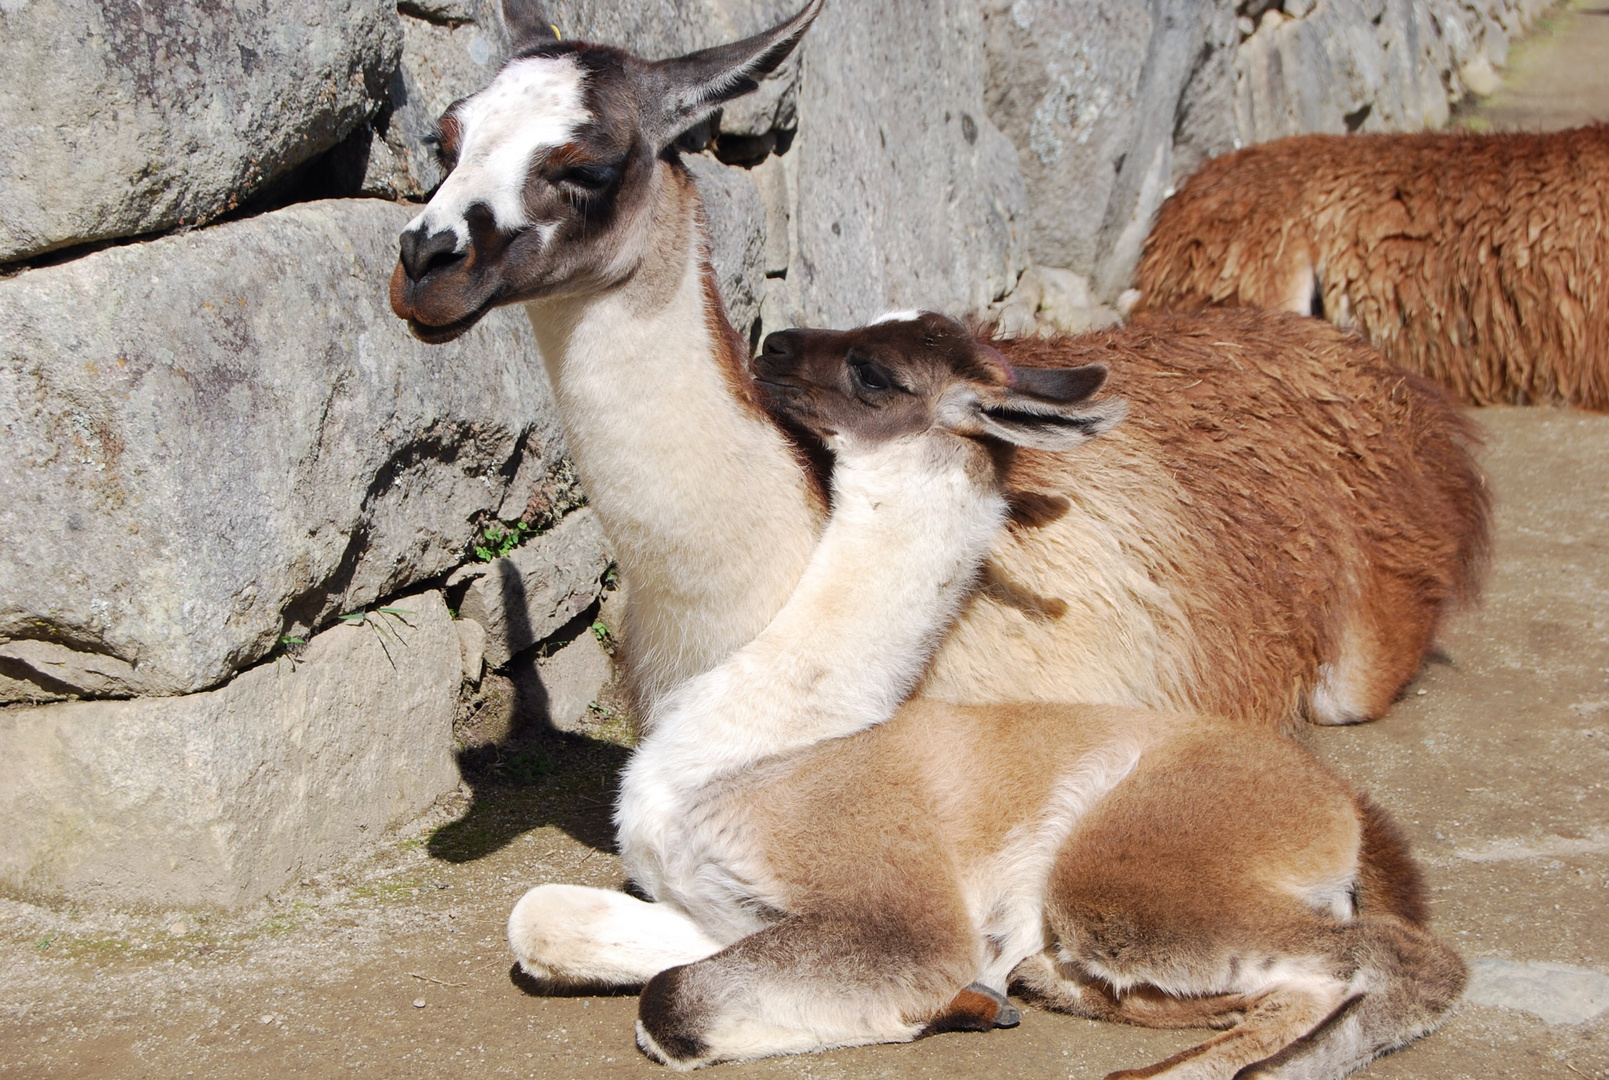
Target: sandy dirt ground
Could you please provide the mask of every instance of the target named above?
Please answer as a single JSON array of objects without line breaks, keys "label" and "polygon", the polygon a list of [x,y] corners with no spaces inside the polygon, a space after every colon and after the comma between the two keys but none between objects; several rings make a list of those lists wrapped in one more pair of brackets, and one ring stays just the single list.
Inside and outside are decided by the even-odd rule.
[{"label": "sandy dirt ground", "polygon": [[[538,733],[477,763],[461,796],[372,857],[314,878],[247,913],[56,910],[0,899],[0,1077],[665,1077],[633,1048],[634,997],[543,997],[513,974],[503,924],[517,896],[538,882],[620,885],[607,819],[612,781],[626,752],[611,739]],[[1477,971],[1470,998],[1439,1033],[1374,1065],[1365,1075],[1382,1078],[1609,1077],[1609,419],[1553,409],[1488,409],[1477,414],[1491,435],[1485,458],[1497,500],[1497,553],[1484,604],[1447,628],[1439,655],[1386,720],[1358,728],[1308,731],[1310,743],[1397,815],[1427,868],[1437,924],[1462,950]],[[1029,1008],[1019,1029],[719,1068],[723,1078],[1094,1077],[1164,1057],[1201,1037],[1096,1024]],[[1544,127],[1560,92],[1600,79],[1589,109],[1609,115],[1609,4],[1584,3],[1515,55],[1510,87],[1490,101],[1492,126]]]},{"label": "sandy dirt ground", "polygon": [[1466,123],[1478,129],[1547,131],[1578,126],[1609,120],[1609,0],[1577,0],[1561,5],[1540,23],[1529,37],[1512,48],[1502,88],[1468,112]]}]

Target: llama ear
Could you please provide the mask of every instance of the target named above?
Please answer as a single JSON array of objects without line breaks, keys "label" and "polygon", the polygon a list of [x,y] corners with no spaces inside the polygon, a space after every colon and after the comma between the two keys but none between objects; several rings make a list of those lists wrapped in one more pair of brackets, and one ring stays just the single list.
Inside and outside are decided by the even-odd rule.
[{"label": "llama ear", "polygon": [[1092,403],[1086,399],[1105,381],[1106,369],[1099,364],[1069,369],[1013,369],[1011,386],[976,396],[969,403],[967,424],[972,430],[966,433],[985,435],[1016,445],[1055,451],[1068,451],[1112,429],[1127,413],[1127,404],[1121,399],[1106,399]]},{"label": "llama ear", "polygon": [[555,41],[558,35],[540,0],[502,0],[501,7],[503,20],[510,37],[512,53],[517,54],[528,48]]},{"label": "llama ear", "polygon": [[1107,370],[1102,364],[1089,364],[1073,368],[1056,369],[1011,367],[1010,390],[1052,403],[1069,404],[1083,400],[1095,392],[1106,380]]},{"label": "llama ear", "polygon": [[823,0],[810,0],[800,12],[777,26],[743,40],[650,64],[643,73],[643,101],[653,103],[642,118],[645,132],[659,150],[665,148],[727,101],[750,92],[789,55],[822,8]]}]

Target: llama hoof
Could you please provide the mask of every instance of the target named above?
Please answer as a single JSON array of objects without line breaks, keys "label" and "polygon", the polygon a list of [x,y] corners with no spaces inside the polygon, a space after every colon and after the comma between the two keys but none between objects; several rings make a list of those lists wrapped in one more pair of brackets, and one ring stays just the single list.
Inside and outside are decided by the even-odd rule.
[{"label": "llama hoof", "polygon": [[677,1071],[692,1071],[713,1063],[705,1046],[701,1042],[683,1043],[673,1042],[671,1047],[663,1046],[652,1037],[640,1019],[636,1025],[636,1041],[641,1052],[652,1060]]},{"label": "llama hoof", "polygon": [[964,988],[941,1013],[930,1022],[923,1031],[923,1035],[955,1031],[986,1031],[998,1028],[1013,1028],[1021,1023],[1021,1012],[1000,993],[980,983],[973,983]]}]

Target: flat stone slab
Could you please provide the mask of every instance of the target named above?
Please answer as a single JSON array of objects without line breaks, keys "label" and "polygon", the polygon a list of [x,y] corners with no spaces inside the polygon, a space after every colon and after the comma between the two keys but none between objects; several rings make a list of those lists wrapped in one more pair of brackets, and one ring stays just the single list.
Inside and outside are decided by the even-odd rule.
[{"label": "flat stone slab", "polygon": [[427,592],[388,605],[403,614],[371,614],[368,622],[339,625],[313,638],[295,660],[288,656],[257,666],[218,690],[176,698],[72,703],[0,711],[0,877],[0,888],[15,894],[89,902],[241,907],[338,860],[373,846],[386,829],[411,821],[458,784],[451,731],[462,667],[459,639],[440,592]]},{"label": "flat stone slab", "polygon": [[460,618],[478,623],[485,631],[482,653],[487,664],[495,669],[506,665],[513,656],[548,638],[591,605],[602,590],[600,579],[613,558],[595,513],[584,507],[563,518],[553,529],[529,540],[506,556],[486,563],[469,564],[452,573],[446,584],[450,595],[461,585],[464,590],[458,609]]},{"label": "flat stone slab", "polygon": [[1520,1010],[1538,1016],[1552,1025],[1585,1023],[1609,1010],[1609,975],[1565,964],[1513,961],[1498,959],[1477,959],[1471,965],[1471,979],[1465,994],[1466,1003]]},{"label": "flat stone slab", "polygon": [[449,346],[423,345],[391,314],[385,293],[408,208],[370,199],[307,203],[219,227],[105,251],[0,281],[0,426],[7,450],[0,458],[0,702],[190,693],[216,685],[271,652],[283,636],[303,637],[345,613],[449,571],[461,562],[481,520],[507,505],[518,515],[565,452],[533,335],[522,310],[501,309]]},{"label": "flat stone slab", "polygon": [[149,233],[213,218],[238,206],[264,185],[328,149],[380,107],[400,50],[401,32],[392,0],[277,0],[272,4],[215,3],[208,0],[165,0],[159,3],[106,3],[99,0],[7,0],[0,13],[0,263],[90,241]]}]

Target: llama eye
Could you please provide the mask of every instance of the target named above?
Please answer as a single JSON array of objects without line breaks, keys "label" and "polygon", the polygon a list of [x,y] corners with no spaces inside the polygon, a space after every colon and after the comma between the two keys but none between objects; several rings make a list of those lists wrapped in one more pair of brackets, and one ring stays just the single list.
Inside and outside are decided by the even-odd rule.
[{"label": "llama eye", "polygon": [[421,141],[427,146],[444,171],[450,172],[456,166],[456,155],[449,147],[444,139],[439,134],[427,134]]},{"label": "llama eye", "polygon": [[553,183],[569,185],[589,193],[601,192],[614,184],[620,175],[620,170],[615,166],[600,164],[582,164],[570,167],[554,177]]},{"label": "llama eye", "polygon": [[875,392],[881,392],[896,389],[890,374],[880,366],[861,360],[852,358],[848,362],[854,381],[859,388]]}]

